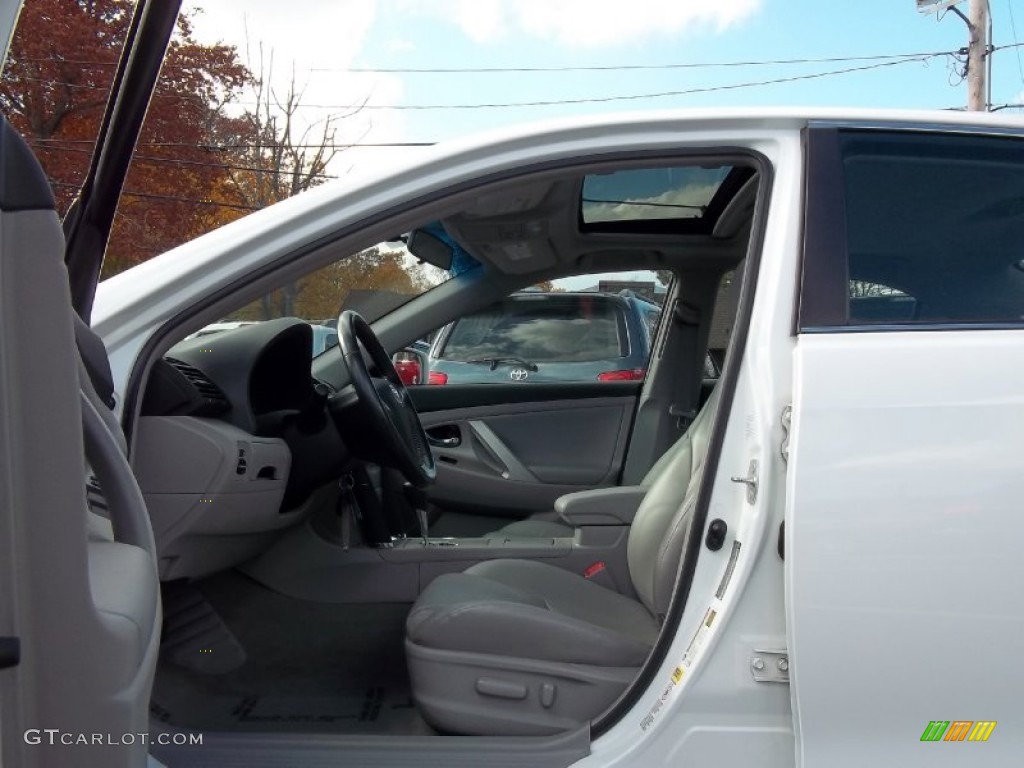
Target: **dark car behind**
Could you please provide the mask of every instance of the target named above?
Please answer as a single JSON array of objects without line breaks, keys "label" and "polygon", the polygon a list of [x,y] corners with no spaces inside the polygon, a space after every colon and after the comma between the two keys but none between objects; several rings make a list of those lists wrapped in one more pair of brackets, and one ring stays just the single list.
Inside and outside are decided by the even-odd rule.
[{"label": "dark car behind", "polygon": [[478,312],[464,317],[442,329],[430,349],[428,384],[569,381],[620,381],[641,380],[645,377],[651,337],[661,312],[657,305],[631,295],[617,295],[589,292],[519,292]]}]

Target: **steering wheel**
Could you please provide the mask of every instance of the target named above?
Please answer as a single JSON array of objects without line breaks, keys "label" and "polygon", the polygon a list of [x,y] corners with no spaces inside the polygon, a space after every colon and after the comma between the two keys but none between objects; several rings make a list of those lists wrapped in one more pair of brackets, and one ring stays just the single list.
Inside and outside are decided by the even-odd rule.
[{"label": "steering wheel", "polygon": [[[423,427],[411,398],[389,356],[364,318],[354,311],[348,310],[340,314],[338,325],[339,345],[357,395],[372,427],[381,439],[395,466],[412,485],[422,489],[431,484],[436,476],[436,467]],[[370,375],[363,349],[369,357],[379,375]]]}]

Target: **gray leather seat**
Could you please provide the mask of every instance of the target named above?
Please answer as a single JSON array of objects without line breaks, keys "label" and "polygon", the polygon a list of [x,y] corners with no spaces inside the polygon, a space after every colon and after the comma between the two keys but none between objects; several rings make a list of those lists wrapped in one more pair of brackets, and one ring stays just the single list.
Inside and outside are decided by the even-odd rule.
[{"label": "gray leather seat", "polygon": [[[521,537],[525,538],[544,537],[556,538],[574,536],[575,529],[566,523],[553,519],[553,513],[543,513],[529,518],[511,523],[489,534],[490,537]],[[656,478],[664,471],[665,467],[674,461],[678,452],[687,450],[688,443],[685,435],[669,448],[648,471],[640,483],[641,487],[650,488]]]},{"label": "gray leather seat", "polygon": [[442,575],[427,587],[411,609],[406,626],[406,651],[414,697],[426,721],[443,732],[485,735],[545,735],[577,726],[606,709],[633,679],[653,645],[672,594],[705,461],[719,395],[716,390],[687,432],[649,474],[650,488],[638,510],[627,541],[629,574],[639,601],[611,591],[576,574],[539,561],[493,560],[474,565],[462,573]]}]

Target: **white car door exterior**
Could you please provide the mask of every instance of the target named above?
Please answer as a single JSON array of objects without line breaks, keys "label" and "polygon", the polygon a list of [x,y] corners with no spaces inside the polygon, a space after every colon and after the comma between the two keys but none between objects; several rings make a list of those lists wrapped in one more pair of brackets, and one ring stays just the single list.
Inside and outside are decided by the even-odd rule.
[{"label": "white car door exterior", "polygon": [[1018,483],[1024,475],[1024,252],[1024,221],[1015,205],[1024,191],[1024,141],[977,134],[907,133],[823,129],[809,137],[808,203],[787,490],[786,587],[798,766],[870,766],[1013,765],[1024,748],[1024,721],[1020,718],[1024,668],[1016,664],[1024,622],[1020,552],[1024,531]]}]

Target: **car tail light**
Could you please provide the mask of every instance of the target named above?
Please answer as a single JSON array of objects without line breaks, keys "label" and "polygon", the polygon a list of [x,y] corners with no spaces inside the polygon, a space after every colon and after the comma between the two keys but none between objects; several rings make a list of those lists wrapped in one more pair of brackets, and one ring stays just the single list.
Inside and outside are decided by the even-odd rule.
[{"label": "car tail light", "polygon": [[646,371],[642,368],[629,369],[609,371],[598,374],[597,381],[640,381],[644,379]]},{"label": "car tail light", "polygon": [[441,372],[431,371],[428,375],[428,385],[443,385],[448,383],[448,374]]}]

